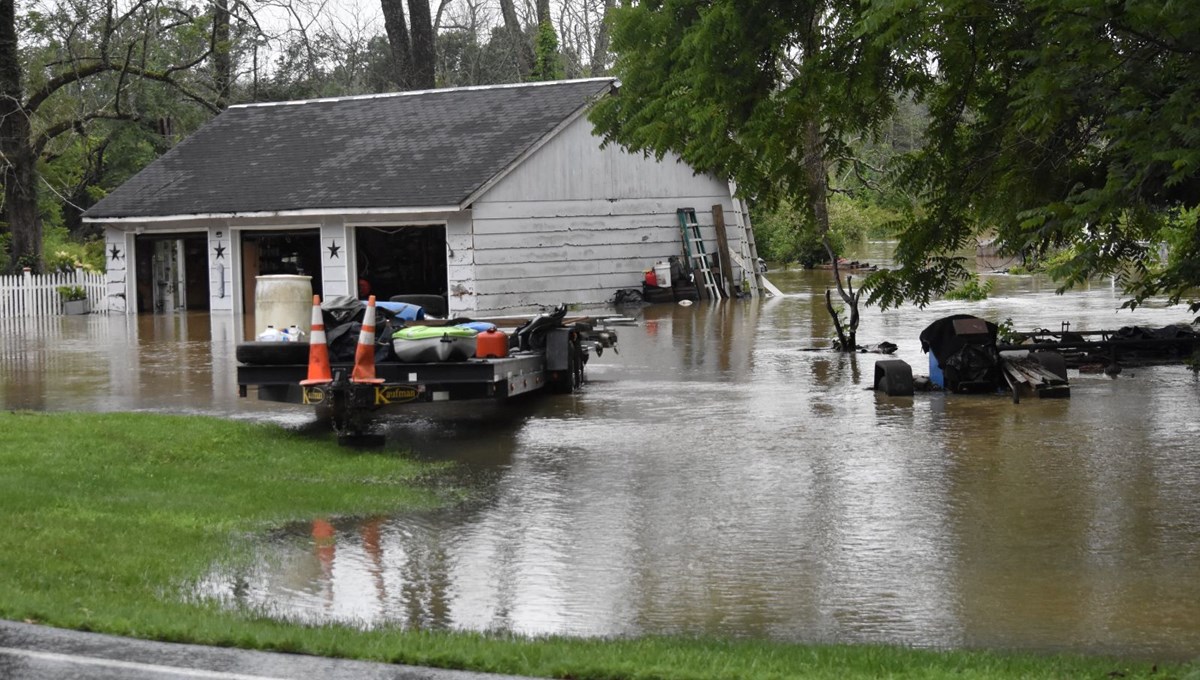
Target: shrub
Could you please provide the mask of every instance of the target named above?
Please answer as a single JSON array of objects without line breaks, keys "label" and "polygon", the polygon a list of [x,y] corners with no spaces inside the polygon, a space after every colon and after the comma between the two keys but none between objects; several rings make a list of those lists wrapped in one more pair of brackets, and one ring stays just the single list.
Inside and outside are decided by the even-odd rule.
[{"label": "shrub", "polygon": [[56,289],[63,301],[68,301],[87,300],[87,295],[85,289],[81,286],[60,286]]},{"label": "shrub", "polygon": [[983,283],[976,277],[972,277],[966,281],[959,287],[949,291],[943,297],[949,300],[974,301],[979,301],[987,299],[993,287],[993,283],[990,281]]},{"label": "shrub", "polygon": [[[828,254],[810,218],[801,210],[784,201],[776,209],[753,215],[752,222],[758,252],[769,261],[782,262],[797,262],[807,267],[829,260]],[[844,252],[845,240],[840,232],[830,231],[830,242],[835,252]]]}]

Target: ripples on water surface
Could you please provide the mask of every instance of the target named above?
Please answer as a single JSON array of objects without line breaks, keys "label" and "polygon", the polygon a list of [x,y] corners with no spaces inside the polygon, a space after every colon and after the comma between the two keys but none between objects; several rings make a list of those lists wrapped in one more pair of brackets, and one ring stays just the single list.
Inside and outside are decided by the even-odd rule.
[{"label": "ripples on water surface", "polygon": [[[320,520],[288,528],[263,542],[259,565],[244,573],[213,572],[202,589],[209,595],[305,620],[597,636],[680,633],[802,641],[887,642],[919,646],[1017,648],[1189,658],[1200,649],[1200,478],[1195,442],[1200,432],[1200,382],[1184,367],[1129,368],[1116,380],[1071,372],[1072,399],[1012,403],[1005,397],[928,394],[892,399],[870,392],[875,356],[801,351],[833,335],[822,304],[826,272],[795,272],[772,276],[790,296],[765,303],[649,307],[638,314],[638,326],[620,329],[620,355],[606,354],[589,365],[590,384],[580,393],[534,400],[513,411],[425,411],[386,419],[390,448],[412,448],[426,458],[459,461],[473,500],[447,511],[394,518]],[[206,355],[208,319],[193,317],[197,338],[91,319],[113,337],[131,332],[144,347],[95,360],[95,350],[23,349],[25,357],[71,357],[72,387],[31,386],[37,380],[5,363],[5,407],[60,408],[67,393],[79,396],[78,408],[160,408],[269,415],[274,408],[235,399],[228,348]],[[1031,278],[1001,277],[991,300],[974,304],[939,302],[924,310],[865,311],[860,342],[897,342],[900,357],[927,373],[917,336],[935,318],[963,311],[1026,328],[1110,329],[1132,324],[1161,325],[1190,319],[1181,308],[1116,312],[1119,300],[1106,285],[1061,297]],[[174,367],[170,347],[183,345],[187,366]]]}]

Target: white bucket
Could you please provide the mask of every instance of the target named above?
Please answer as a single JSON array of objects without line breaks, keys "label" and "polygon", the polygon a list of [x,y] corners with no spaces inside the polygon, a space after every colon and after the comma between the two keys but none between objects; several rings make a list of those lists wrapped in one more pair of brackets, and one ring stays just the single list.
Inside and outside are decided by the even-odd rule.
[{"label": "white bucket", "polygon": [[657,262],[653,267],[657,281],[658,287],[669,288],[672,286],[671,277],[671,267],[669,263],[665,262]]},{"label": "white bucket", "polygon": [[295,325],[306,335],[311,332],[311,325],[313,302],[313,294],[310,276],[293,275],[265,275],[256,277],[255,306],[255,324],[259,330],[272,326],[279,330]]}]

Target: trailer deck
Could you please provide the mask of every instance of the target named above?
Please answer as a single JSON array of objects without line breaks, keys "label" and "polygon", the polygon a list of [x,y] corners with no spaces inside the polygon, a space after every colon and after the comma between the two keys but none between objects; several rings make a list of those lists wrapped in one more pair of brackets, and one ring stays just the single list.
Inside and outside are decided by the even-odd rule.
[{"label": "trailer deck", "polygon": [[572,319],[564,323],[561,309],[557,315],[537,317],[515,331],[507,356],[428,363],[381,361],[374,363],[374,375],[378,382],[354,381],[352,362],[330,362],[331,379],[328,383],[303,385],[309,373],[309,366],[292,360],[282,364],[269,361],[241,362],[236,369],[240,397],[249,397],[252,389],[259,400],[314,407],[319,418],[329,418],[340,440],[361,440],[368,430],[371,417],[377,411],[423,402],[444,402],[468,400],[503,400],[541,391],[569,393],[582,386],[588,356],[616,346],[616,332],[594,326],[590,319]]},{"label": "trailer deck", "polygon": [[527,352],[494,359],[471,359],[464,362],[444,363],[410,363],[382,362],[376,364],[376,375],[385,382],[377,385],[351,383],[348,378],[354,366],[350,363],[332,364],[334,380],[329,385],[301,386],[307,372],[307,365],[240,365],[237,370],[240,397],[248,397],[250,387],[256,387],[258,400],[310,405],[326,404],[334,393],[346,391],[355,397],[355,403],[368,402],[370,406],[379,407],[415,402],[509,397],[544,388],[547,379],[545,355],[541,352]]}]

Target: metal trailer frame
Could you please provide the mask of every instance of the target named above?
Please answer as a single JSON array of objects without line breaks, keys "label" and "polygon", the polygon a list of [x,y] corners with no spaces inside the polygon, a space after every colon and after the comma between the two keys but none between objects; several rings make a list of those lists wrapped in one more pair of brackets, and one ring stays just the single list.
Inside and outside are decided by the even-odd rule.
[{"label": "metal trailer frame", "polygon": [[240,396],[246,397],[250,386],[257,387],[259,400],[309,405],[318,405],[325,402],[328,395],[338,392],[347,392],[357,397],[356,403],[362,402],[365,394],[370,406],[375,407],[425,401],[440,401],[515,396],[545,387],[545,354],[538,352],[529,352],[498,359],[472,359],[462,362],[438,363],[406,363],[384,362],[375,365],[376,375],[385,382],[379,385],[351,383],[348,377],[353,368],[352,364],[332,364],[333,382],[329,384],[303,387],[299,384],[307,374],[307,365],[238,365],[237,372]]},{"label": "metal trailer frame", "polygon": [[376,411],[415,403],[489,399],[499,401],[547,389],[557,393],[569,393],[581,386],[589,350],[615,346],[616,336],[612,331],[590,332],[577,327],[555,327],[544,330],[544,348],[512,351],[504,358],[474,358],[459,362],[427,363],[381,362],[375,364],[376,377],[384,382],[377,384],[355,383],[350,380],[353,364],[342,362],[331,364],[332,381],[324,385],[300,386],[307,376],[307,364],[238,364],[237,369],[238,396],[248,397],[252,386],[259,400],[315,407],[318,417],[330,419],[340,441],[365,441],[371,415]]}]

